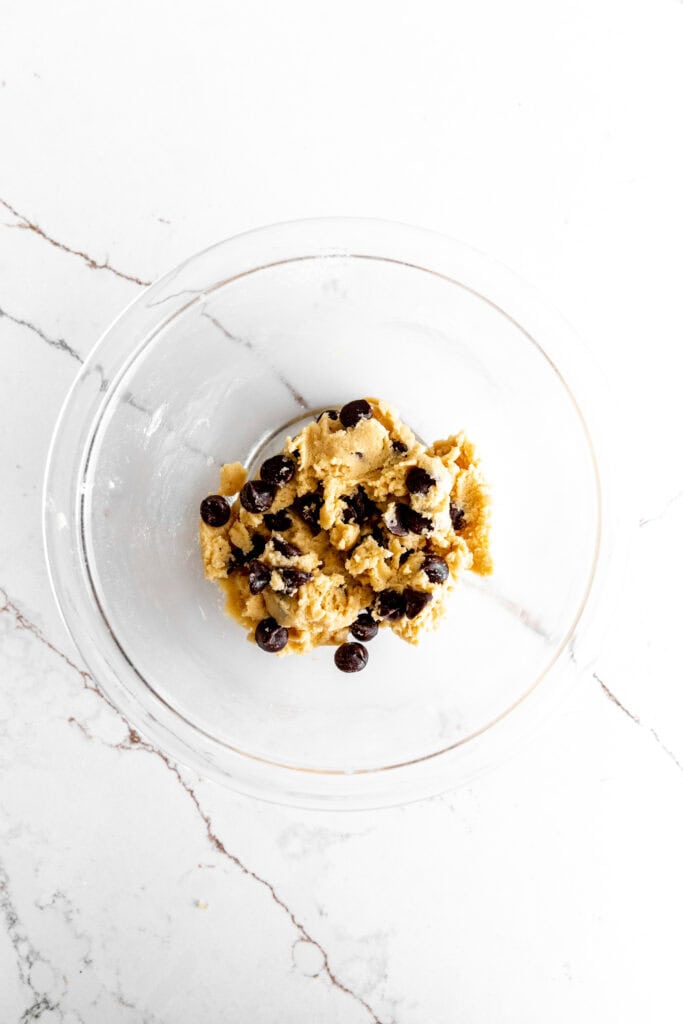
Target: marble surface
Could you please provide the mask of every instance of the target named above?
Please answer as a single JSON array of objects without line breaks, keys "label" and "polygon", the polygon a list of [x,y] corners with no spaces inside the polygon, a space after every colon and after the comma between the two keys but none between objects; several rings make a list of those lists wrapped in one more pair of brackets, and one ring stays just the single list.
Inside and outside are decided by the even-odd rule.
[{"label": "marble surface", "polygon": [[[683,838],[683,677],[680,647],[683,510],[681,346],[683,6],[672,0],[422,4],[124,2],[112,5],[5,0],[0,39],[0,476],[0,1022],[85,1024],[373,1022],[404,1024],[681,1021],[680,977]],[[258,223],[329,213],[380,216],[445,230],[504,260],[560,307],[607,369],[623,464],[624,562],[602,651],[561,714],[515,759],[464,789],[419,804],[373,813],[322,814],[255,803],[194,776],[136,737],[101,697],[66,636],[48,588],[40,532],[42,474],[54,420],[76,371],[104,327],[151,279],[213,241]]]}]

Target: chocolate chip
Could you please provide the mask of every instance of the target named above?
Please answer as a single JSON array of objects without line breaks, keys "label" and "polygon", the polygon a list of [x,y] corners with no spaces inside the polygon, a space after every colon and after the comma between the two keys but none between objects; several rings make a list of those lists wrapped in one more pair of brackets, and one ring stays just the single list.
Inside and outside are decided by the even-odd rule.
[{"label": "chocolate chip", "polygon": [[357,522],[362,525],[374,516],[379,514],[379,508],[369,497],[363,487],[359,486],[355,494],[353,503],[357,514]]},{"label": "chocolate chip", "polygon": [[407,560],[413,552],[411,549],[409,549],[402,552],[399,559],[399,565],[403,565]]},{"label": "chocolate chip", "polygon": [[298,591],[300,587],[309,582],[314,578],[312,573],[296,569],[277,568],[283,582],[285,595],[292,596]]},{"label": "chocolate chip", "polygon": [[408,450],[408,446],[400,440],[392,440],[392,447],[394,451],[401,454],[405,454]]},{"label": "chocolate chip", "polygon": [[457,533],[465,524],[465,512],[452,501],[450,504],[450,517],[453,528]]},{"label": "chocolate chip", "polygon": [[412,620],[421,612],[432,599],[432,595],[426,592],[415,590],[407,587],[403,594],[405,602],[405,614],[408,619]]},{"label": "chocolate chip", "polygon": [[409,506],[403,505],[401,509],[402,520],[404,524],[410,532],[421,535],[430,533],[433,527],[430,519],[420,514]]},{"label": "chocolate chip", "polygon": [[405,519],[412,534],[431,534],[432,528],[432,521],[412,508],[405,515]]},{"label": "chocolate chip", "polygon": [[361,613],[350,627],[350,631],[357,640],[367,642],[376,636],[378,632],[378,624],[370,614],[366,613]]},{"label": "chocolate chip", "polygon": [[370,534],[375,541],[379,547],[387,547],[386,538],[379,525],[375,525],[372,530]]},{"label": "chocolate chip", "polygon": [[321,412],[317,418],[315,422],[320,422],[324,416],[328,416],[332,420],[336,421],[339,415],[336,410],[326,410]]},{"label": "chocolate chip", "polygon": [[272,540],[274,549],[285,557],[288,558],[293,558],[301,555],[302,553],[300,549],[295,545],[275,536]]},{"label": "chocolate chip", "polygon": [[430,582],[439,584],[443,583],[448,579],[449,573],[449,568],[447,562],[441,557],[434,555],[428,555],[423,562],[422,568]]},{"label": "chocolate chip", "polygon": [[359,486],[353,495],[341,497],[346,506],[347,506],[343,513],[342,518],[345,523],[353,522],[361,525],[366,522],[379,511],[376,505],[368,496],[362,486]]},{"label": "chocolate chip", "polygon": [[291,453],[293,458],[297,460],[297,461],[300,460],[300,451],[298,450],[293,450]]},{"label": "chocolate chip", "polygon": [[245,510],[251,513],[262,513],[267,511],[271,506],[275,496],[276,491],[276,487],[270,483],[262,481],[249,481],[243,487],[240,492],[240,500]]},{"label": "chocolate chip", "polygon": [[272,531],[284,531],[292,527],[292,521],[285,509],[282,509],[275,513],[266,513],[264,516],[264,522],[268,529]]},{"label": "chocolate chip", "polygon": [[372,418],[373,414],[372,408],[368,402],[364,399],[358,399],[350,402],[344,405],[341,410],[339,415],[342,425],[346,428],[350,428],[356,426],[361,420]]},{"label": "chocolate chip", "polygon": [[257,559],[263,554],[266,544],[266,540],[262,535],[255,533],[250,537],[251,547],[248,554],[231,543],[231,549],[230,556],[227,564],[228,572],[232,572],[236,568],[240,567],[250,560]]},{"label": "chocolate chip", "polygon": [[219,527],[225,525],[230,517],[231,507],[230,503],[226,497],[219,495],[210,495],[201,502],[200,509],[200,514],[203,522],[212,527]]},{"label": "chocolate chip", "polygon": [[231,544],[231,548],[228,563],[229,567],[227,571],[231,572],[236,568],[242,566],[247,560],[246,554],[239,548]]},{"label": "chocolate chip", "polygon": [[437,482],[423,469],[419,467],[412,467],[408,472],[406,476],[406,484],[408,491],[412,494],[426,494]]},{"label": "chocolate chip", "polygon": [[323,501],[322,496],[314,492],[310,492],[296,498],[292,504],[293,508],[301,518],[309,527],[312,533],[316,535],[320,532],[320,528],[318,518]]},{"label": "chocolate chip", "polygon": [[378,595],[376,607],[377,613],[381,619],[392,621],[398,619],[404,615],[405,611],[405,603],[403,594],[394,590],[388,589],[383,591]]},{"label": "chocolate chip", "polygon": [[270,582],[271,576],[271,571],[269,567],[259,560],[253,560],[247,564],[248,574],[248,583],[251,594],[257,594],[263,591],[267,587]]},{"label": "chocolate chip", "polygon": [[353,642],[345,643],[338,647],[335,653],[334,658],[337,668],[346,673],[354,673],[360,671],[366,667],[368,660],[368,653],[366,648],[362,644]]},{"label": "chocolate chip", "polygon": [[294,459],[290,459],[287,455],[273,455],[273,457],[265,461],[261,467],[261,479],[277,487],[282,487],[283,484],[288,484],[296,472],[296,466]]},{"label": "chocolate chip", "polygon": [[256,533],[251,536],[252,547],[247,557],[251,559],[260,557],[264,552],[266,544],[266,540],[261,534]]},{"label": "chocolate chip", "polygon": [[404,521],[405,516],[402,510],[408,507],[399,503],[396,503],[386,511],[383,518],[387,529],[392,535],[401,537],[408,535],[409,531]]},{"label": "chocolate chip", "polygon": [[409,506],[403,503],[397,503],[384,514],[384,522],[389,532],[396,536],[403,537],[409,533],[424,534],[431,532],[432,528],[431,520],[421,515]]},{"label": "chocolate chip", "polygon": [[288,632],[287,628],[280,626],[274,618],[270,617],[260,621],[255,631],[255,637],[257,645],[263,650],[270,653],[276,653],[280,651],[287,645],[288,639]]}]

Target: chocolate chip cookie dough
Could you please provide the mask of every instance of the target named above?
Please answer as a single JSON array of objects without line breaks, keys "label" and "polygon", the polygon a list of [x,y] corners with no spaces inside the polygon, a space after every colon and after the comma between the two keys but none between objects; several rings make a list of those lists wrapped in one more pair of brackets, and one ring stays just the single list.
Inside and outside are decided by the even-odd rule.
[{"label": "chocolate chip cookie dough", "polygon": [[286,444],[283,453],[266,460],[260,468],[260,479],[248,481],[245,469],[238,462],[222,466],[219,492],[204,499],[201,505],[200,542],[206,577],[219,583],[226,595],[226,611],[236,618],[263,651],[300,654],[320,645],[336,645],[335,663],[342,672],[357,672],[368,663],[366,644],[384,626],[413,645],[442,619],[448,594],[464,569],[485,575],[493,571],[489,551],[489,498],[473,445],[462,432],[424,447],[390,405],[377,399],[360,399],[323,413]]}]

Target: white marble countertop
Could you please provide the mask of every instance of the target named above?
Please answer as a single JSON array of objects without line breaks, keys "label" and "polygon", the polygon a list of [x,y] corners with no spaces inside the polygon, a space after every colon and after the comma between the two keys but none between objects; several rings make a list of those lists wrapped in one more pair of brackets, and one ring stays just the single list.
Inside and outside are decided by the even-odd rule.
[{"label": "white marble countertop", "polygon": [[[85,1024],[375,1022],[402,1024],[563,1024],[681,1020],[683,721],[680,572],[683,553],[682,252],[683,5],[672,0],[389,4],[129,2],[6,0],[0,41],[0,476],[0,1022]],[[406,808],[337,816],[261,804],[206,783],[130,737],[126,725],[100,698],[65,634],[47,584],[40,530],[42,474],[54,420],[77,368],[110,320],[150,281],[192,252],[247,227],[285,218],[352,213],[412,222],[457,235],[507,263],[557,304],[606,367],[624,419],[619,432],[630,474],[621,510],[629,559],[602,652],[568,706],[520,756],[462,790]]]}]

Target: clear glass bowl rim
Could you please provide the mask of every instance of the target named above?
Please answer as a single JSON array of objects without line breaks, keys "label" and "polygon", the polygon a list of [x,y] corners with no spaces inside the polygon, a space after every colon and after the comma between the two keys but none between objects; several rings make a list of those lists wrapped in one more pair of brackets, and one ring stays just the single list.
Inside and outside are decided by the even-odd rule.
[{"label": "clear glass bowl rim", "polygon": [[[563,318],[509,270],[468,245],[432,231],[386,221],[356,218],[318,218],[274,224],[236,235],[199,252],[149,286],[130,303],[99,339],[79,372],[67,396],[54,429],[47,462],[43,499],[43,534],[50,581],[63,621],[98,686],[136,731],[175,760],[241,792],[277,802],[329,809],[358,809],[389,805],[430,796],[463,783],[502,761],[563,702],[576,679],[576,671],[593,660],[601,630],[601,601],[614,538],[605,468],[606,428],[604,409],[605,386],[598,369]],[[87,573],[82,559],[79,493],[87,438],[110,391],[133,357],[168,321],[212,291],[237,278],[279,263],[332,256],[351,256],[398,262],[442,277],[470,291],[504,315],[544,354],[563,382],[581,418],[593,460],[600,511],[592,578],[572,628],[546,670],[512,706],[478,733],[419,760],[366,772],[329,773],[276,764],[224,746],[223,753],[201,746],[209,739],[153,694],[126,658],[112,665],[112,652],[98,648],[109,628],[87,589]],[[158,305],[163,298],[165,315],[130,352],[117,335],[141,311]],[[110,384],[96,396],[84,384],[95,369]],[[205,269],[209,280],[200,288],[182,289],[183,279]],[[216,258],[230,265],[230,273],[213,281]],[[72,509],[73,517],[63,514],[62,508]]]}]

